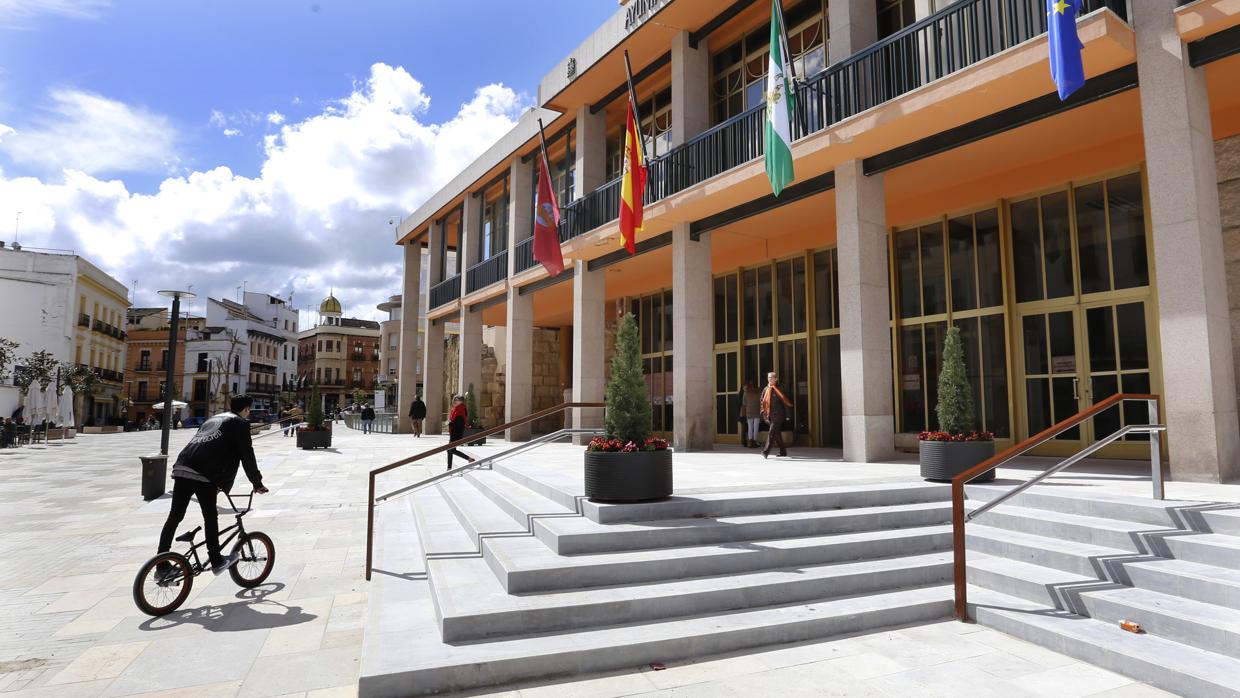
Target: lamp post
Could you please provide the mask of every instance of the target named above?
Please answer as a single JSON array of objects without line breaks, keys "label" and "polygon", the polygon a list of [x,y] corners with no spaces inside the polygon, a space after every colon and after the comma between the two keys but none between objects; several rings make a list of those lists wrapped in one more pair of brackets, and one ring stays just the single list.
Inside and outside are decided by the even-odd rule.
[{"label": "lamp post", "polygon": [[179,324],[180,302],[182,298],[191,299],[197,295],[189,291],[169,290],[160,290],[159,295],[172,298],[171,323],[168,345],[168,360],[166,365],[165,384],[163,399],[164,404],[160,454],[166,457],[168,453],[171,422],[173,411],[173,383],[175,371],[175,354]]}]

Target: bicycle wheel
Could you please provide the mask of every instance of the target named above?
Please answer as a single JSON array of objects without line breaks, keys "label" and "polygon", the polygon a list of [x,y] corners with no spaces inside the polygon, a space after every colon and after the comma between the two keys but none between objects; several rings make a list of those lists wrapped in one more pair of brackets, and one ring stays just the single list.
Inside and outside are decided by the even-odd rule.
[{"label": "bicycle wheel", "polygon": [[249,532],[234,545],[234,552],[240,552],[240,560],[229,569],[229,574],[235,583],[244,588],[253,588],[263,583],[269,575],[273,567],[275,558],[275,547],[269,536],[261,532]]},{"label": "bicycle wheel", "polygon": [[[186,599],[191,591],[194,574],[191,564],[185,556],[178,553],[166,552],[157,555],[146,562],[139,571],[133,584],[133,596],[135,603],[142,612],[152,616],[161,616],[175,611]],[[160,563],[168,563],[167,572],[162,575],[159,569]]]}]

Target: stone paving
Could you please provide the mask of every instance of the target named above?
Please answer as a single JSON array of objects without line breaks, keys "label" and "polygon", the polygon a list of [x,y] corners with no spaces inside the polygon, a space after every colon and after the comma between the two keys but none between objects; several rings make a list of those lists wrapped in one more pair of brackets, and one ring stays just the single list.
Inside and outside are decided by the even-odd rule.
[{"label": "stone paving", "polygon": [[[0,528],[0,694],[54,696],[190,695],[195,696],[354,695],[368,599],[364,578],[366,471],[443,442],[443,437],[363,435],[338,424],[331,450],[305,452],[279,434],[257,438],[255,448],[271,494],[257,497],[246,528],[268,532],[277,544],[277,563],[266,585],[242,591],[227,577],[199,576],[183,609],[156,620],[139,613],[131,598],[132,576],[153,551],[170,500],[166,497],[147,503],[140,498],[138,456],[158,450],[159,432],[81,436],[61,444],[0,451]],[[1055,695],[1159,696],[1149,687],[990,630],[956,623],[941,623],[704,661],[541,686],[523,686],[499,695],[543,696],[696,695]],[[819,480],[827,465],[834,480],[909,478],[909,466],[831,463],[831,452],[805,451],[795,460],[764,462],[752,452],[724,448],[722,453],[682,456],[716,464],[715,476],[695,485],[770,486],[790,479]],[[392,489],[444,467],[440,456],[425,466],[410,467],[384,477],[381,489]],[[1115,483],[1119,490],[1141,486],[1129,471],[1116,476],[1084,477],[1082,484]],[[561,445],[539,453],[539,458],[578,458],[579,449]],[[170,451],[175,455],[193,432],[173,431]],[[183,529],[199,524],[197,508],[191,504]],[[492,443],[472,451],[487,453],[502,446]]]}]

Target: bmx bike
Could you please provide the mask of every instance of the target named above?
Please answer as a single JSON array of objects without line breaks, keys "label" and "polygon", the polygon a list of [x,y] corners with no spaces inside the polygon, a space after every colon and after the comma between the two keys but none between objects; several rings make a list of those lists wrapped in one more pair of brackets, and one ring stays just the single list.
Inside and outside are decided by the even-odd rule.
[{"label": "bmx bike", "polygon": [[[169,551],[155,555],[140,568],[133,585],[133,598],[139,609],[150,616],[163,616],[178,609],[190,595],[194,577],[209,569],[209,564],[203,560],[198,551],[206,545],[205,541],[195,543],[194,539],[203,526],[199,526],[178,536],[174,540],[190,544],[189,548],[183,553]],[[251,510],[254,490],[247,495],[238,495],[237,499],[246,498],[245,509],[238,509],[232,496],[223,492],[235,514],[236,523],[220,531],[222,551],[235,541],[231,551],[239,553],[239,561],[228,570],[233,582],[244,588],[254,588],[263,583],[271,572],[275,559],[275,547],[269,536],[262,532],[245,530],[242,517]]]}]

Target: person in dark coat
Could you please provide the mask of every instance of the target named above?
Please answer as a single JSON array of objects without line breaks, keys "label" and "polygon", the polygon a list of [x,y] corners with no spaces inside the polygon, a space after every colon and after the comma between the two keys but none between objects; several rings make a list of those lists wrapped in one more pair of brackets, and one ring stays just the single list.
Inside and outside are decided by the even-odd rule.
[{"label": "person in dark coat", "polygon": [[[240,464],[255,491],[260,494],[268,492],[262,481],[253,449],[248,419],[253,399],[238,395],[230,400],[230,411],[216,415],[207,420],[180,453],[172,470],[174,484],[170,511],[160,535],[158,553],[170,551],[177,528],[183,519],[192,496],[197,499],[203,515],[205,540],[212,570],[216,575],[221,574],[237,561],[238,553],[225,560],[220,551],[216,499],[217,491],[230,492]],[[166,567],[160,574],[168,573]]]},{"label": "person in dark coat", "polygon": [[412,425],[412,431],[415,437],[421,437],[423,428],[423,422],[426,418],[427,410],[426,406],[419,393],[415,395],[415,399],[411,403],[409,413]]},{"label": "person in dark coat", "polygon": [[360,414],[363,425],[363,434],[370,434],[373,430],[373,424],[376,416],[373,408],[368,404],[363,404]]},{"label": "person in dark coat", "polygon": [[[458,395],[453,398],[453,406],[449,416],[449,441],[453,442],[463,439],[465,430],[469,417],[463,396]],[[460,451],[456,447],[448,451],[448,462],[447,469],[451,469],[454,455],[465,459],[469,462],[474,462],[474,458]]]},{"label": "person in dark coat", "polygon": [[763,452],[764,458],[768,457],[773,444],[780,448],[777,456],[784,457],[788,455],[782,436],[783,423],[787,417],[788,411],[792,404],[778,387],[778,378],[776,372],[769,372],[768,377],[768,384],[761,395],[761,405],[762,417],[769,424],[766,442]]}]

